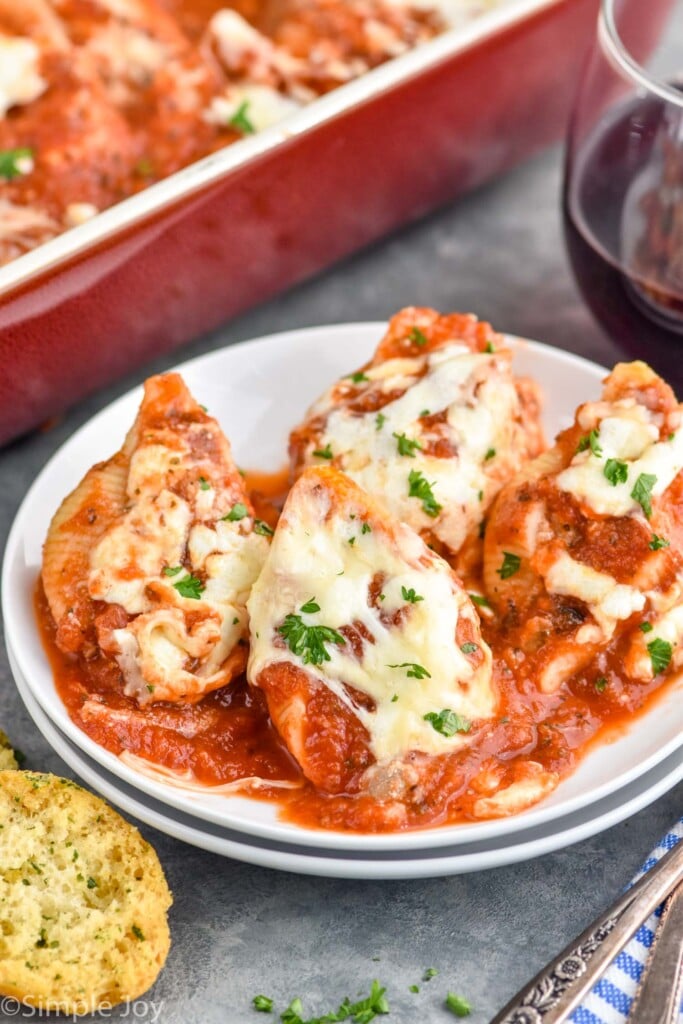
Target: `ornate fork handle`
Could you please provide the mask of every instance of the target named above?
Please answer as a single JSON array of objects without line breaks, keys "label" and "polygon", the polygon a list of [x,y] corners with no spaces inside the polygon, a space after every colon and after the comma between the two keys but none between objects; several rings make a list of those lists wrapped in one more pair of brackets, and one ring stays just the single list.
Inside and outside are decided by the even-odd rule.
[{"label": "ornate fork handle", "polygon": [[629,890],[525,986],[490,1023],[493,1024],[561,1024],[579,1004],[608,966],[624,947],[635,932],[683,877],[683,842],[680,842]]}]

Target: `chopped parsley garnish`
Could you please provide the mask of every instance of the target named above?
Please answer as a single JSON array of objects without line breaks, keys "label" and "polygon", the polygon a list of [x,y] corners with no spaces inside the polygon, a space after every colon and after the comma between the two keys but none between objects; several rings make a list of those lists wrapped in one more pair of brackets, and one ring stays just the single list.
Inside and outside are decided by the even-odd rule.
[{"label": "chopped parsley garnish", "polygon": [[652,513],[652,508],[651,501],[652,491],[657,481],[657,477],[653,474],[642,473],[638,476],[630,496],[639,503],[646,517],[649,519]]},{"label": "chopped parsley garnish", "polygon": [[639,626],[640,631],[644,633],[648,633],[652,631],[653,627],[651,623],[644,621]]},{"label": "chopped parsley garnish", "polygon": [[425,408],[419,413],[419,417],[417,418],[423,418],[427,417],[431,414],[429,409]]},{"label": "chopped parsley garnish", "polygon": [[397,444],[399,455],[414,458],[416,449],[422,450],[422,446],[420,442],[416,440],[408,438],[405,433],[400,434],[396,432],[393,432],[393,437],[397,439]]},{"label": "chopped parsley garnish", "polygon": [[655,551],[667,548],[670,546],[670,542],[666,538],[653,534],[651,540],[649,544],[649,548],[654,551]]},{"label": "chopped parsley garnish", "polygon": [[348,543],[350,546],[354,546],[355,544],[356,538],[357,537],[353,536],[352,537],[348,539]]},{"label": "chopped parsley garnish", "polygon": [[256,995],[251,1002],[257,1011],[264,1012],[273,1012],[274,1002],[270,997],[262,995]]},{"label": "chopped parsley garnish", "polygon": [[673,651],[673,647],[671,643],[660,638],[657,638],[646,645],[650,657],[654,676],[666,670],[671,662]]},{"label": "chopped parsley garnish", "polygon": [[325,447],[321,449],[317,449],[313,451],[313,455],[317,457],[325,459],[330,460],[334,457],[329,442]]},{"label": "chopped parsley garnish", "polygon": [[473,593],[469,593],[469,597],[476,606],[484,607],[488,608],[490,605],[487,598],[485,596]]},{"label": "chopped parsley garnish", "polygon": [[254,523],[254,533],[264,536],[271,537],[274,535],[274,530],[266,523],[260,519],[256,519]]},{"label": "chopped parsley garnish", "polygon": [[301,606],[300,611],[303,613],[311,614],[321,611],[320,605],[316,601],[314,596]]},{"label": "chopped parsley garnish", "polygon": [[504,558],[501,567],[496,571],[502,580],[508,579],[517,573],[521,566],[521,559],[518,555],[508,552],[504,552]]},{"label": "chopped parsley garnish", "polygon": [[446,1007],[456,1016],[462,1018],[471,1014],[471,1005],[465,998],[452,992],[448,992],[445,1003]]},{"label": "chopped parsley garnish", "polygon": [[234,504],[230,510],[222,519],[226,521],[232,521],[230,522],[240,521],[248,515],[247,507],[242,503],[239,502]]},{"label": "chopped parsley garnish", "polygon": [[496,449],[494,448],[489,448],[485,456],[485,461],[488,461],[495,457],[496,453]]},{"label": "chopped parsley garnish", "polygon": [[365,522],[362,525],[361,529],[361,533],[365,535],[366,534],[372,532],[372,528],[369,523]]},{"label": "chopped parsley garnish", "polygon": [[7,150],[0,151],[0,178],[4,179],[8,181],[27,173],[32,169],[33,153],[31,149],[27,148],[16,148]]},{"label": "chopped parsley garnish", "polygon": [[392,703],[397,702],[399,698],[398,694],[396,693],[392,696],[391,701]]},{"label": "chopped parsley garnish", "polygon": [[409,496],[417,498],[422,501],[423,509],[426,514],[433,518],[437,517],[443,506],[436,501],[432,488],[434,485],[428,482],[421,472],[412,469],[409,475]]},{"label": "chopped parsley garnish", "polygon": [[409,991],[414,994],[420,993],[420,989],[418,985],[414,984],[413,984],[409,986]]},{"label": "chopped parsley garnish", "polygon": [[354,1024],[369,1024],[379,1015],[389,1014],[389,1006],[385,993],[385,988],[381,987],[378,981],[373,981],[370,994],[367,998],[353,1003],[346,997],[335,1013],[331,1012],[319,1017],[303,1020],[304,1011],[302,1001],[298,998],[293,1000],[281,1016],[282,1024],[337,1024],[337,1022],[350,1021]]},{"label": "chopped parsley garnish", "polygon": [[386,420],[386,416],[382,413],[378,412],[375,418],[376,429],[377,431],[381,430]]},{"label": "chopped parsley garnish", "polygon": [[198,481],[200,489],[204,491],[211,489],[211,485],[204,476],[200,476]]},{"label": "chopped parsley garnish", "polygon": [[360,371],[348,375],[348,378],[355,384],[369,381],[369,379],[364,372]]},{"label": "chopped parsley garnish", "polygon": [[461,645],[460,650],[465,654],[471,654],[476,652],[479,650],[479,646],[473,642],[467,642]]},{"label": "chopped parsley garnish", "polygon": [[87,882],[87,888],[91,890],[97,888],[98,884],[96,880],[92,877],[88,877]]},{"label": "chopped parsley garnish", "polygon": [[229,125],[244,134],[254,134],[256,130],[248,115],[248,109],[250,105],[249,101],[245,100],[229,120]]},{"label": "chopped parsley garnish", "polygon": [[590,448],[591,452],[597,457],[601,457],[603,455],[603,451],[599,443],[599,431],[593,428],[588,435],[584,435],[579,441],[577,448],[577,453],[580,453]]},{"label": "chopped parsley garnish", "polygon": [[318,665],[331,660],[326,645],[332,643],[342,646],[346,643],[345,639],[337,630],[321,625],[309,626],[304,623],[300,615],[290,614],[286,616],[282,625],[278,627],[278,633],[283,636],[288,645],[291,652],[302,659],[303,664],[311,664]]},{"label": "chopped parsley garnish", "polygon": [[493,342],[488,341],[485,347],[485,352],[488,354],[492,354],[496,351],[492,343]]},{"label": "chopped parsley garnish", "polygon": [[426,969],[423,975],[423,981],[428,981],[437,976],[439,972],[436,968],[431,967]]},{"label": "chopped parsley garnish", "polygon": [[598,693],[603,693],[607,686],[607,681],[606,677],[602,676],[597,678],[594,685],[595,689]]},{"label": "chopped parsley garnish", "polygon": [[415,325],[408,334],[409,340],[421,347],[423,347],[427,344],[428,340],[426,336],[420,328]]},{"label": "chopped parsley garnish", "polygon": [[413,604],[424,600],[423,596],[417,594],[413,588],[409,588],[409,589],[402,585],[401,590],[403,599]]},{"label": "chopped parsley garnish", "polygon": [[166,566],[163,570],[163,574],[168,577],[173,577],[182,571],[183,567],[181,566],[174,567]]},{"label": "chopped parsley garnish", "polygon": [[408,678],[414,678],[420,680],[426,678],[431,678],[431,675],[427,669],[420,665],[415,663],[400,663],[396,664],[390,664],[386,667],[397,668],[405,668],[408,670],[406,674]]},{"label": "chopped parsley garnish", "polygon": [[467,719],[450,709],[445,708],[438,713],[434,712],[430,712],[424,715],[423,719],[431,723],[435,731],[448,738],[458,733],[468,733],[471,728],[471,722]]},{"label": "chopped parsley garnish", "polygon": [[178,592],[181,597],[188,599],[199,600],[201,595],[205,588],[205,586],[198,577],[191,574],[173,584],[174,589]]},{"label": "chopped parsley garnish", "polygon": [[140,941],[144,941],[145,937],[142,930],[137,924],[133,924],[131,929],[136,938]]},{"label": "chopped parsley garnish", "polygon": [[628,478],[628,466],[626,463],[610,457],[606,462],[603,471],[604,475],[612,486],[617,486],[617,484],[626,482]]}]

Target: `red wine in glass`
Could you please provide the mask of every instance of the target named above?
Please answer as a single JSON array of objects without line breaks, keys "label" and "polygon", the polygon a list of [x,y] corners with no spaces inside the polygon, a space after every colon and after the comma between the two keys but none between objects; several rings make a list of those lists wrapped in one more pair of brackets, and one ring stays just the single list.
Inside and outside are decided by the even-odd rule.
[{"label": "red wine in glass", "polygon": [[594,315],[628,357],[644,359],[683,396],[683,113],[654,94],[624,99],[603,116],[580,145],[570,147],[563,202],[565,234],[570,260],[581,292]]}]

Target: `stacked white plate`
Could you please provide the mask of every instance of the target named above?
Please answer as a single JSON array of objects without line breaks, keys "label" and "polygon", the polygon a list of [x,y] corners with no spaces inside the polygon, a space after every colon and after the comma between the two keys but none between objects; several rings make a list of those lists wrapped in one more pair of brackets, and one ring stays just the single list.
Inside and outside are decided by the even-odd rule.
[{"label": "stacked white plate", "polygon": [[[543,804],[513,818],[387,835],[363,835],[308,829],[279,820],[274,805],[240,796],[189,791],[141,773],[95,743],[72,723],[58,695],[34,620],[33,595],[40,567],[42,545],[53,511],[89,468],[117,448],[135,416],[141,395],[137,389],[106,408],[74,435],[53,457],[27,494],[10,533],[3,567],[2,590],[7,648],[17,686],[31,716],[51,746],[83,780],[124,811],[184,841],[239,860],[300,873],[353,878],[408,878],[471,871],[519,861],[568,845],[608,828],[647,805],[683,778],[683,704],[680,679],[622,736],[591,751],[577,770]],[[234,346],[188,362],[179,368],[194,395],[216,415],[232,442],[238,464],[274,471],[285,461],[287,434],[309,405],[329,383],[367,361],[383,332],[384,324],[358,324],[295,331]],[[534,342],[512,339],[517,373],[532,375],[542,386],[546,403],[545,426],[550,437],[571,421],[577,404],[595,397],[606,371],[594,364]]]}]

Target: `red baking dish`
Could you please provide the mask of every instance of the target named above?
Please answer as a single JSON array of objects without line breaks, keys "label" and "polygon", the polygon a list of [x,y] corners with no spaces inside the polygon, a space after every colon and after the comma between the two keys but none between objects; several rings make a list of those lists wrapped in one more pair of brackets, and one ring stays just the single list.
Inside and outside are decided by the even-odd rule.
[{"label": "red baking dish", "polygon": [[[598,0],[508,0],[507,3],[338,89],[277,126],[200,161],[0,269],[0,442],[6,442],[125,372],[177,346],[498,173],[562,135],[580,65],[595,30]],[[669,0],[630,1],[645,49],[657,39]]]}]

